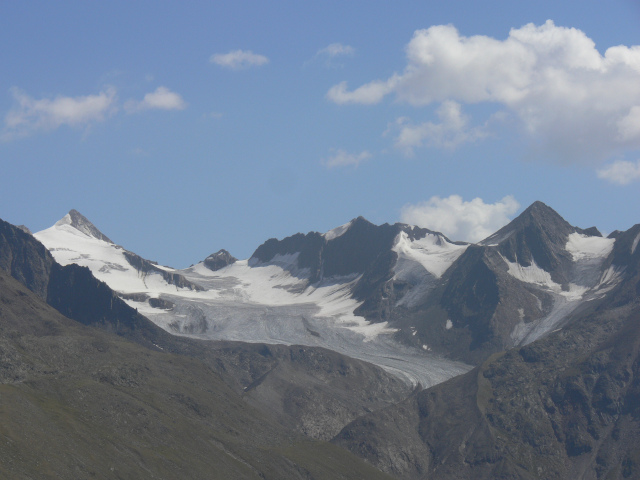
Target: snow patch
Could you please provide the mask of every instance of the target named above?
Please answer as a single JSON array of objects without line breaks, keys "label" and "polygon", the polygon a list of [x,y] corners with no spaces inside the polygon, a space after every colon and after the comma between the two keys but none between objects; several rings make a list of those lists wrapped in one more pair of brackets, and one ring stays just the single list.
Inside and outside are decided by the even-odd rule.
[{"label": "snow patch", "polygon": [[634,240],[633,245],[632,243],[631,253],[634,254],[640,240],[640,233],[639,233]]},{"label": "snow patch", "polygon": [[343,235],[350,227],[352,223],[352,221],[349,222],[336,228],[335,228],[327,232],[323,235],[326,240],[330,241]]},{"label": "snow patch", "polygon": [[515,278],[523,282],[536,285],[568,298],[569,299],[580,299],[588,289],[587,287],[571,283],[570,282],[567,289],[563,289],[562,285],[557,283],[552,280],[550,273],[539,267],[533,260],[530,266],[523,266],[518,263],[509,262],[506,258],[502,257],[508,268],[508,273]]},{"label": "snow patch", "polygon": [[405,231],[399,233],[395,240],[393,249],[398,255],[398,260],[394,268],[395,279],[410,281],[420,274],[414,270],[417,265],[420,270],[425,270],[435,277],[439,279],[451,265],[466,249],[469,245],[458,245],[448,242],[442,235],[428,233],[423,239],[411,240]]},{"label": "snow patch", "polygon": [[575,232],[569,235],[567,243],[565,247],[568,252],[572,255],[574,261],[577,261],[587,259],[604,258],[608,256],[612,250],[615,240],[607,238],[594,236],[589,236]]}]

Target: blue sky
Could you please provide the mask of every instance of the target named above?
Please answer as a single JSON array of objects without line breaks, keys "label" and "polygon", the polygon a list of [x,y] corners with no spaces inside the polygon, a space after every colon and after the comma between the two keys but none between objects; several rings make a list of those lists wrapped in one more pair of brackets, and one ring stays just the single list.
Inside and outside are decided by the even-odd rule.
[{"label": "blue sky", "polygon": [[535,200],[543,200],[576,226],[597,226],[605,233],[640,223],[640,46],[640,5],[632,0],[547,2],[409,1],[269,1],[209,2],[0,2],[0,163],[0,218],[38,231],[49,226],[75,207],[117,243],[147,258],[176,267],[189,266],[222,247],[244,259],[264,240],[313,230],[325,231],[361,215],[375,223],[404,221],[443,231],[455,239],[476,239],[502,225]]}]

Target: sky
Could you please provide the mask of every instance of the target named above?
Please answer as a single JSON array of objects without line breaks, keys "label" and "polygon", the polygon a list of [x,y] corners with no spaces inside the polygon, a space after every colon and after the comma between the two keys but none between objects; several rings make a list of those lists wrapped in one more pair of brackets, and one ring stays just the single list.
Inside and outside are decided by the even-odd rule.
[{"label": "sky", "polygon": [[79,210],[113,241],[146,258],[181,269],[221,249],[247,259],[264,240],[310,231],[327,231],[361,215],[375,224],[405,222],[441,231],[454,240],[480,241],[537,200],[545,202],[572,224],[584,228],[596,225],[604,234],[640,223],[640,3],[634,0],[602,0],[518,2],[508,1],[256,1],[35,1],[13,2],[0,0],[0,219],[38,231],[50,227],[71,209]]}]

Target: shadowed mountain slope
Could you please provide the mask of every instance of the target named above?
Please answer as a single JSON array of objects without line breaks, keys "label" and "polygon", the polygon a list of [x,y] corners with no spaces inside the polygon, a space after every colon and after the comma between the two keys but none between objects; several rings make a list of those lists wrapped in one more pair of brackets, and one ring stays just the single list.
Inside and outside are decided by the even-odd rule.
[{"label": "shadowed mountain slope", "polygon": [[416,394],[398,405],[358,419],[344,429],[334,441],[388,472],[410,479],[587,479],[596,478],[619,479],[640,477],[640,338],[640,250],[634,249],[640,226],[636,226],[619,236],[612,258],[626,262],[626,278],[608,295],[576,313],[570,323],[547,336],[525,346],[494,355],[471,372]]},{"label": "shadowed mountain slope", "polygon": [[438,285],[424,297],[420,305],[412,310],[398,310],[396,318],[401,326],[414,326],[417,333],[410,341],[427,343],[434,350],[476,365],[492,354],[517,345],[524,345],[563,325],[572,314],[588,302],[602,296],[618,282],[623,262],[613,269],[611,257],[614,244],[614,239],[604,239],[595,228],[584,230],[570,225],[552,209],[541,202],[535,202],[513,221],[480,243],[469,247],[447,271]]}]

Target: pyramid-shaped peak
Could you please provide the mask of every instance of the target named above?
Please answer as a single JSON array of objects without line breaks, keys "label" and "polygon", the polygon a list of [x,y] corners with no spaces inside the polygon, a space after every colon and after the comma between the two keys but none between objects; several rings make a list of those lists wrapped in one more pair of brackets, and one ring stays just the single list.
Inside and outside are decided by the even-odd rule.
[{"label": "pyramid-shaped peak", "polygon": [[564,220],[555,210],[548,206],[544,203],[540,201],[535,201],[528,207],[522,213],[519,217],[525,216],[548,217],[555,217]]},{"label": "pyramid-shaped peak", "polygon": [[550,237],[559,243],[565,243],[568,235],[578,230],[571,225],[553,209],[540,201],[536,201],[528,207],[517,217],[508,224],[490,236],[480,242],[481,245],[488,245],[497,244],[507,239],[515,232],[526,230],[531,230],[544,231],[546,236]]},{"label": "pyramid-shaped peak", "polygon": [[94,238],[110,243],[114,243],[96,227],[84,216],[73,208],[71,211],[55,224],[57,226],[68,225],[85,234]]}]

